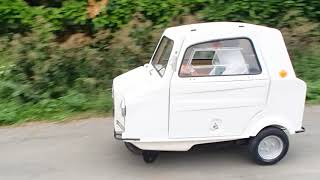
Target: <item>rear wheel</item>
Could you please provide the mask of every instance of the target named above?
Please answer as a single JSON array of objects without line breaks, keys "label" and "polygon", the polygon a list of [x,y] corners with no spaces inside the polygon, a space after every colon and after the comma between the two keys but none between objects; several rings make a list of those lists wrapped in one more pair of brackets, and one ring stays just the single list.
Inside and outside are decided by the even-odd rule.
[{"label": "rear wheel", "polygon": [[289,141],[287,136],[285,132],[282,130],[278,128],[273,127],[269,127],[261,131],[257,136],[252,138],[249,143],[249,152],[252,158],[257,164],[266,165],[271,165],[276,163],[280,161],[287,153],[289,146]]}]

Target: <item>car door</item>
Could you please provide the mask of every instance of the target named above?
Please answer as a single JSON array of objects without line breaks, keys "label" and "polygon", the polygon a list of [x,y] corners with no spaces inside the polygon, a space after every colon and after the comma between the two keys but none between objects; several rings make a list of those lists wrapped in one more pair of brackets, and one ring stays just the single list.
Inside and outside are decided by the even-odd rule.
[{"label": "car door", "polygon": [[220,40],[197,44],[189,47],[185,53],[177,76],[173,76],[171,81],[170,96],[169,138],[195,138],[221,136],[235,136],[240,135],[254,116],[262,110],[265,105],[268,92],[269,80],[266,70],[265,72],[260,64],[251,40],[246,38],[234,38],[236,39]]}]

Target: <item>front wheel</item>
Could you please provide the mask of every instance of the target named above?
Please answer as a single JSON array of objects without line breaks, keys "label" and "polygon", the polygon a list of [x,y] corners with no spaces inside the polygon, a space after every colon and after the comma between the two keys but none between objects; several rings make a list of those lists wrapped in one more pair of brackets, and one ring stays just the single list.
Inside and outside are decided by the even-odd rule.
[{"label": "front wheel", "polygon": [[152,163],[158,158],[159,154],[159,153],[158,151],[154,151],[144,150],[143,152],[142,150],[143,161],[144,159],[145,163]]},{"label": "front wheel", "polygon": [[284,131],[278,128],[270,127],[261,131],[257,136],[252,138],[249,143],[249,152],[252,158],[257,164],[266,165],[271,165],[276,163],[280,161],[287,153],[289,146],[289,142],[288,137]]}]

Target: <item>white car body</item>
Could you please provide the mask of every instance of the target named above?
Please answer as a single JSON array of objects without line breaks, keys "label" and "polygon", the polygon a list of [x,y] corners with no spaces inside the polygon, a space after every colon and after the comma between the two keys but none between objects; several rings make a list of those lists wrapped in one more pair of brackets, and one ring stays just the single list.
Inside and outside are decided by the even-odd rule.
[{"label": "white car body", "polygon": [[[169,28],[164,31],[162,37],[167,37],[173,41],[173,45],[164,74],[160,75],[152,64],[152,57],[150,63],[132,70],[115,78],[113,82],[114,114],[114,126],[116,138],[129,142],[141,149],[146,150],[173,151],[187,151],[193,146],[199,144],[244,139],[256,136],[262,129],[272,126],[285,129],[288,134],[294,134],[301,130],[306,92],[306,84],[295,75],[281,32],[275,29],[251,24],[224,22],[195,24]],[[183,77],[179,76],[179,70],[188,47],[201,43],[219,40],[230,40],[239,38],[251,40],[261,71],[257,74],[227,75],[213,76]],[[236,50],[231,53],[222,55],[218,58],[230,58],[239,54],[240,50]],[[214,47],[217,55],[227,48],[218,48]]]}]

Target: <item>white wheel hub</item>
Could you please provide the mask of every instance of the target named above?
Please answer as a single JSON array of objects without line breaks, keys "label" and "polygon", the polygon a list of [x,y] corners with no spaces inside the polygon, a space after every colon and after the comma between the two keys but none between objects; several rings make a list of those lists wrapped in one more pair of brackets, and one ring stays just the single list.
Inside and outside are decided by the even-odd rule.
[{"label": "white wheel hub", "polygon": [[268,136],[261,140],[258,146],[258,153],[260,156],[262,158],[266,160],[272,160],[276,158],[280,155],[283,150],[284,146],[283,141],[279,137],[272,135],[270,136]]}]

